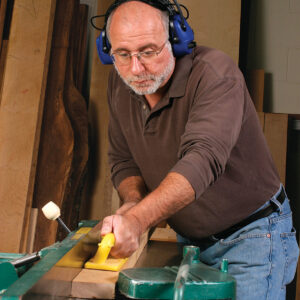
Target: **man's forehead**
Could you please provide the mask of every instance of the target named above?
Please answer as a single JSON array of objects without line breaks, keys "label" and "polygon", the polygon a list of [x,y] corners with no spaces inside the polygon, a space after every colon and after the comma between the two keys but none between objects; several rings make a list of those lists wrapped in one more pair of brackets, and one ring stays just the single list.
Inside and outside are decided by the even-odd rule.
[{"label": "man's forehead", "polygon": [[[125,3],[118,7],[112,16],[110,27],[110,36],[113,43],[113,39],[124,39],[147,38],[152,36],[156,36],[160,41],[160,36],[165,34],[163,23],[161,16],[160,11],[142,2],[135,1],[131,1]],[[136,6],[133,4],[137,4]]]},{"label": "man's forehead", "polygon": [[142,18],[140,19],[154,17],[160,18],[161,14],[160,10],[150,5],[140,1],[129,1],[122,4],[115,9],[112,16],[112,20],[119,18],[117,17],[122,18],[129,19],[129,17],[133,17],[134,15],[134,19]]}]

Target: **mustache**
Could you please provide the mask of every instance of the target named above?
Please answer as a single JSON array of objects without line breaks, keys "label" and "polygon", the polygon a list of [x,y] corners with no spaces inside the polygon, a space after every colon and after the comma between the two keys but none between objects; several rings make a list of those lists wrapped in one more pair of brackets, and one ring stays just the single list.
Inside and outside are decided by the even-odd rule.
[{"label": "mustache", "polygon": [[143,75],[131,76],[126,78],[127,82],[132,83],[130,82],[136,81],[151,80],[156,80],[156,76],[151,74],[147,74]]}]

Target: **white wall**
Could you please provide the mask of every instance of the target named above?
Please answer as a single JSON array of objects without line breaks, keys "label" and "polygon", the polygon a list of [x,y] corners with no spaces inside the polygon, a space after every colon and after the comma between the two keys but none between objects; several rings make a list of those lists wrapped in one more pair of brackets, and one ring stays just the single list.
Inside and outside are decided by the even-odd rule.
[{"label": "white wall", "polygon": [[251,9],[249,25],[250,26],[247,69],[262,68],[266,71],[265,83],[265,112],[300,114],[300,0],[251,0]]}]

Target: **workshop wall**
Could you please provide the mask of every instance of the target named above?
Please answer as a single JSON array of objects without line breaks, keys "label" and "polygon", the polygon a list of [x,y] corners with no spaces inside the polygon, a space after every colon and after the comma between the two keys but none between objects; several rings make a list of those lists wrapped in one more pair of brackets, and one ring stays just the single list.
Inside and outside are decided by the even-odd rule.
[{"label": "workshop wall", "polygon": [[250,0],[251,4],[251,10],[249,22],[249,37],[247,67],[250,69],[264,69],[266,74],[265,79],[265,91],[264,112],[300,114],[300,78],[299,74],[300,64],[300,0]]},{"label": "workshop wall", "polygon": [[[294,217],[294,224],[298,233],[300,228],[300,222],[298,217],[300,212],[300,192],[299,181],[300,159],[299,153],[300,139],[300,78],[299,74],[300,64],[300,0],[248,0],[250,5],[247,65],[247,69],[262,69],[265,71],[264,82],[264,112],[285,113],[289,114],[289,123],[287,153],[286,160],[286,189],[290,199]],[[296,299],[300,300],[300,278],[298,275]],[[287,299],[295,299],[294,292],[291,286],[288,290],[288,294]],[[298,274],[300,271],[298,263]]]}]

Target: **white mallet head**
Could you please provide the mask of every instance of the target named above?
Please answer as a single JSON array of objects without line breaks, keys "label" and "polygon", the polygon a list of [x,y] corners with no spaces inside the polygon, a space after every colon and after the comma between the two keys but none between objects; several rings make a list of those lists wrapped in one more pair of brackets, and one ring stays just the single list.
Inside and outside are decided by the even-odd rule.
[{"label": "white mallet head", "polygon": [[51,201],[46,204],[46,205],[42,207],[42,210],[46,218],[50,220],[55,220],[60,217],[60,208],[53,202]]}]

